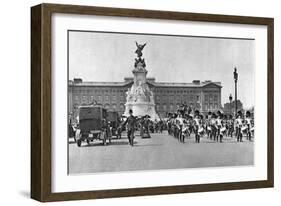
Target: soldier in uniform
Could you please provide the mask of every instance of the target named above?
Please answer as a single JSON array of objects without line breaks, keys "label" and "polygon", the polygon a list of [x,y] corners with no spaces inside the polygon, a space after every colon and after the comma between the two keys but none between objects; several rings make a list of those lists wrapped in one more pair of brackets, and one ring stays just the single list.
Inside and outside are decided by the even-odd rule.
[{"label": "soldier in uniform", "polygon": [[217,131],[216,118],[217,118],[215,113],[212,113],[212,115],[210,121],[211,132],[210,139],[214,140],[215,141],[217,133]]},{"label": "soldier in uniform", "polygon": [[229,115],[229,119],[227,120],[228,132],[227,136],[231,137],[232,138],[233,137],[234,127],[234,123],[232,115]]},{"label": "soldier in uniform", "polygon": [[211,139],[211,130],[212,132],[211,125],[212,113],[210,112],[209,111],[207,117],[206,115],[205,124],[205,128],[207,136],[207,138]]},{"label": "soldier in uniform", "polygon": [[199,112],[197,109],[195,112],[194,125],[195,123],[194,127],[195,129],[194,128],[195,132],[194,130],[195,134],[195,141],[196,143],[200,143],[200,136],[199,132],[200,120]]},{"label": "soldier in uniform", "polygon": [[178,121],[176,121],[177,115],[178,114],[174,114],[173,117],[172,126],[173,136],[176,137],[177,137],[178,131],[176,122]]},{"label": "soldier in uniform", "polygon": [[172,133],[172,117],[170,113],[169,112],[169,117],[168,115],[169,119],[167,121],[167,126],[168,134],[171,135]]},{"label": "soldier in uniform", "polygon": [[136,119],[133,115],[133,112],[130,108],[129,113],[131,115],[129,115],[124,123],[125,126],[127,123],[127,135],[129,142],[129,143],[132,147],[134,143],[133,141],[134,137],[134,133],[136,125]]},{"label": "soldier in uniform", "polygon": [[248,110],[246,113],[246,119],[247,133],[248,140],[251,141],[252,140],[251,137],[252,139],[251,130],[251,114]]},{"label": "soldier in uniform", "polygon": [[149,127],[150,123],[149,117],[147,114],[145,117],[144,115],[144,120],[142,122],[143,133],[142,134],[142,138],[148,138],[152,137],[150,135]]},{"label": "soldier in uniform", "polygon": [[162,133],[163,132],[163,128],[164,124],[163,125],[163,121],[162,118],[159,122],[159,132]]},{"label": "soldier in uniform", "polygon": [[218,111],[217,114],[218,116],[216,120],[217,132],[215,140],[218,142],[220,138],[220,142],[222,142],[221,127],[222,129],[222,115],[220,111]]},{"label": "soldier in uniform", "polygon": [[184,120],[181,113],[180,112],[177,118],[177,124],[178,132],[177,137],[180,142],[184,143],[184,139],[182,131],[183,126],[183,122]]},{"label": "soldier in uniform", "polygon": [[199,120],[200,118],[198,132],[199,137],[199,141],[200,143],[200,138],[203,137],[206,132],[205,131],[205,126],[204,117],[201,113],[201,115],[199,115]]},{"label": "soldier in uniform", "polygon": [[242,133],[242,129],[241,131],[243,125],[242,116],[241,112],[239,110],[235,123],[236,121],[236,127],[237,131],[236,132],[237,138],[237,142],[242,142],[242,137],[243,137]]}]

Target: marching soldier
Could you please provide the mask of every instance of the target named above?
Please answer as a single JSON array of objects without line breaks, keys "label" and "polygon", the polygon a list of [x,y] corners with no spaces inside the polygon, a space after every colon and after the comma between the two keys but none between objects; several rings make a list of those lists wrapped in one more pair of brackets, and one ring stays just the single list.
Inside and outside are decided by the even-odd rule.
[{"label": "marching soldier", "polygon": [[178,132],[177,136],[179,141],[183,143],[184,141],[184,136],[182,131],[183,125],[183,120],[184,120],[181,114],[179,114],[177,118],[177,122],[176,120],[177,124]]},{"label": "marching soldier", "polygon": [[210,112],[208,112],[208,115],[206,117],[206,122],[205,120],[206,128],[207,138],[211,139],[211,130],[212,132],[211,125],[212,113]]},{"label": "marching soldier", "polygon": [[222,115],[220,111],[218,111],[218,118],[216,119],[217,131],[216,140],[218,143],[219,139],[221,143],[222,141],[223,136],[222,133],[221,129],[222,127]]},{"label": "marching soldier", "polygon": [[202,138],[205,132],[204,123],[204,116],[203,115],[199,115],[200,120],[199,123],[198,133],[199,137],[199,141],[200,143],[200,139],[202,135]]},{"label": "marching soldier", "polygon": [[185,137],[189,135],[189,133],[188,128],[189,130],[188,120],[186,119],[183,120],[182,135],[182,141],[184,144],[185,138]]},{"label": "marching soldier", "polygon": [[172,116],[169,112],[169,118],[167,123],[167,127],[168,133],[170,136],[172,133]]},{"label": "marching soldier", "polygon": [[220,143],[221,141],[222,143],[223,137],[227,132],[227,115],[222,115],[223,119],[222,117],[222,126],[220,130]]},{"label": "marching soldier", "polygon": [[241,111],[239,111],[235,122],[236,122],[236,128],[237,142],[242,142],[242,135],[243,137],[242,132],[242,128],[243,124]]},{"label": "marching soldier", "polygon": [[163,125],[163,120],[160,120],[159,123],[159,130],[161,134],[163,131],[163,127],[164,123]]},{"label": "marching soldier", "polygon": [[213,139],[214,141],[216,140],[217,130],[218,129],[216,123],[216,118],[217,118],[215,113],[212,113],[212,117],[210,121],[211,131],[210,139]]},{"label": "marching soldier", "polygon": [[234,123],[232,115],[230,115],[228,120],[227,123],[228,135],[226,135],[232,138],[233,137],[234,127]]},{"label": "marching soldier", "polygon": [[176,137],[177,137],[178,131],[178,129],[176,123],[177,114],[174,114],[172,124],[173,136]]},{"label": "marching soldier", "polygon": [[250,142],[251,140],[251,115],[249,111],[247,111],[246,114],[246,118],[247,132],[247,136]]},{"label": "marching soldier", "polygon": [[200,143],[200,136],[199,132],[200,122],[199,112],[197,109],[195,112],[194,124],[195,123],[194,127],[195,129],[195,141],[196,143]]}]

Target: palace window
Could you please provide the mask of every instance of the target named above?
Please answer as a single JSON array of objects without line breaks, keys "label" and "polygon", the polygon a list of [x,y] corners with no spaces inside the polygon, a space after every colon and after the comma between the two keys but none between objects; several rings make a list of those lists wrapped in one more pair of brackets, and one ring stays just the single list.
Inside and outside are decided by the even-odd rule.
[{"label": "palace window", "polygon": [[120,110],[123,111],[125,110],[125,108],[123,104],[120,104]]},{"label": "palace window", "polygon": [[207,102],[204,106],[207,111],[209,109],[208,104]]},{"label": "palace window", "polygon": [[170,111],[172,112],[174,109],[174,107],[172,103],[170,106]]},{"label": "palace window", "polygon": [[156,101],[159,102],[160,100],[160,96],[156,96]]},{"label": "palace window", "polygon": [[160,111],[160,107],[158,103],[156,106],[156,111]]},{"label": "palace window", "polygon": [[218,109],[218,104],[217,103],[214,105],[215,109]]},{"label": "palace window", "polygon": [[204,99],[206,103],[207,102],[209,101],[209,95],[205,95]]},{"label": "palace window", "polygon": [[82,102],[85,103],[86,101],[86,96],[83,96],[82,98]]},{"label": "palace window", "polygon": [[167,111],[167,107],[165,103],[163,106],[163,110],[166,111]]},{"label": "palace window", "polygon": [[217,102],[218,100],[218,96],[216,95],[214,95],[214,101]]},{"label": "palace window", "polygon": [[173,102],[174,98],[174,96],[172,94],[170,97],[170,101]]}]

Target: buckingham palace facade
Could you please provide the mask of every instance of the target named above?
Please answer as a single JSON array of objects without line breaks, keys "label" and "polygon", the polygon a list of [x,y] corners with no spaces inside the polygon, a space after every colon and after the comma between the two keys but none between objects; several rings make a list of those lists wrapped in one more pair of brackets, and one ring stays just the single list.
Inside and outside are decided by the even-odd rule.
[{"label": "buckingham palace facade", "polygon": [[[156,82],[154,78],[147,78],[147,82],[154,95],[156,107],[156,111],[160,117],[165,117],[169,113],[174,113],[178,108],[178,106],[184,103],[204,113],[221,109],[221,89],[222,87],[220,82],[194,80],[190,83],[180,83]],[[92,82],[84,81],[78,77],[73,80],[69,80],[68,85],[68,107],[69,115],[75,116],[79,106],[85,104],[89,104],[93,102],[100,104],[108,110],[111,111],[117,111],[120,115],[124,113],[126,100],[126,93],[133,83],[133,78],[124,78],[124,82]]]}]

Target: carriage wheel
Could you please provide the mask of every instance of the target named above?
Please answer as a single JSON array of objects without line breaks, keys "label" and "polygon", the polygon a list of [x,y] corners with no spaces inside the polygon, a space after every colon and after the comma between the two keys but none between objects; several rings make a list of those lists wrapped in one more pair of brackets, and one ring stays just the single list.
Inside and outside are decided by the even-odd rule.
[{"label": "carriage wheel", "polygon": [[82,134],[81,133],[81,132],[78,128],[75,132],[74,137],[74,141],[77,142],[77,140],[81,139]]},{"label": "carriage wheel", "polygon": [[81,145],[81,140],[80,138],[77,142],[78,147],[82,146]]}]

